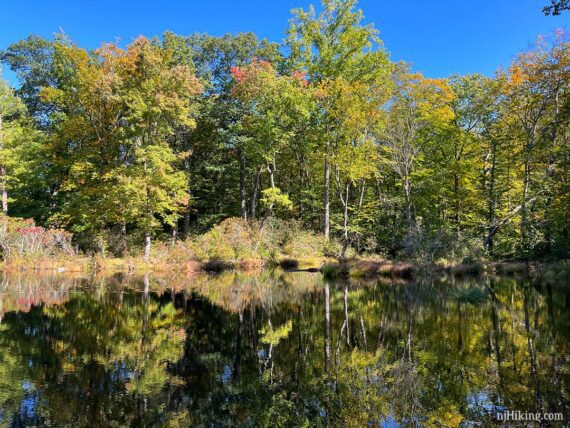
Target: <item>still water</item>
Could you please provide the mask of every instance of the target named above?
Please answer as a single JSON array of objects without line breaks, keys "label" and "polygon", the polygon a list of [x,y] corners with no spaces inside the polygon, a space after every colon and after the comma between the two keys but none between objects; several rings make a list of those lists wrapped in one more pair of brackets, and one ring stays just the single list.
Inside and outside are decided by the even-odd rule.
[{"label": "still water", "polygon": [[568,286],[513,278],[432,279],[415,282],[327,282],[318,274],[271,271],[253,274],[230,272],[219,275],[165,278],[124,276],[81,278],[26,276],[5,276],[0,281],[0,426],[357,426],[497,426],[496,413],[506,410],[529,412],[561,412],[568,423],[570,400],[570,296]]}]

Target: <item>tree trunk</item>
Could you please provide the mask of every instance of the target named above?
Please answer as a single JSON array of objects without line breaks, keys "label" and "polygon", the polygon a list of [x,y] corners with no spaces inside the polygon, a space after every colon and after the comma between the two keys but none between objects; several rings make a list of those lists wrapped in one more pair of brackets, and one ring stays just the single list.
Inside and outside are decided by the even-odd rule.
[{"label": "tree trunk", "polygon": [[[495,186],[496,162],[496,144],[493,140],[491,148],[492,152],[491,156],[490,175],[489,181],[488,200],[488,210],[489,232],[491,229],[496,220],[496,215],[495,211],[496,209]],[[490,254],[493,248],[493,239],[492,235],[487,244],[487,248]]]},{"label": "tree trunk", "polygon": [[[274,189],[275,187],[274,175],[275,169],[275,161],[273,158],[273,162],[267,165],[267,169],[269,173],[270,183],[271,188]],[[274,206],[274,202],[271,202],[270,206],[267,209],[260,226],[260,229],[263,229],[264,226],[272,212]]]},{"label": "tree trunk", "polygon": [[521,215],[521,249],[524,254],[527,250],[528,243],[527,240],[527,204],[526,199],[529,191],[530,179],[530,154],[527,154],[525,161],[524,171],[523,186],[522,192]]},{"label": "tree trunk", "polygon": [[184,214],[183,221],[183,229],[184,237],[188,237],[190,226],[190,213],[186,210]]},{"label": "tree trunk", "polygon": [[527,198],[530,189],[531,169],[531,154],[535,139],[536,133],[536,124],[530,134],[524,150],[525,156],[524,171],[522,195],[521,212],[521,249],[524,254],[527,250],[528,244],[528,235],[527,237],[528,227]]},{"label": "tree trunk", "polygon": [[119,238],[119,243],[118,254],[122,257],[127,257],[129,252],[128,251],[127,231],[125,222],[120,223]]},{"label": "tree trunk", "polygon": [[348,234],[348,213],[349,191],[350,185],[348,182],[345,187],[345,195],[343,199],[341,194],[341,198],[343,205],[343,243],[341,251],[341,257],[344,258],[349,243]]},{"label": "tree trunk", "polygon": [[406,221],[408,226],[408,230],[411,234],[413,227],[412,213],[411,202],[411,184],[408,176],[406,174],[403,178],[403,182],[405,201],[405,211]]},{"label": "tree trunk", "polygon": [[459,186],[459,176],[456,174],[454,174],[454,184],[455,206],[455,215],[456,231],[456,235],[458,239],[460,236],[461,229],[460,224],[460,209]]},{"label": "tree trunk", "polygon": [[329,239],[330,233],[330,199],[329,195],[330,187],[330,175],[329,152],[329,143],[327,142],[325,146],[324,176],[324,235],[326,239]]},{"label": "tree trunk", "polygon": [[245,185],[245,157],[242,148],[238,148],[238,154],[240,165],[239,177],[240,187],[240,212],[242,219],[247,220],[247,200]]},{"label": "tree trunk", "polygon": [[151,236],[150,232],[145,232],[145,242],[144,257],[145,261],[148,261],[150,257],[151,241]]},{"label": "tree trunk", "polygon": [[0,182],[2,197],[2,211],[4,215],[8,215],[8,200],[7,183],[7,179],[6,166],[4,165],[0,165]]},{"label": "tree trunk", "polygon": [[171,243],[172,245],[176,244],[178,235],[178,223],[177,221],[173,224],[171,232]]},{"label": "tree trunk", "polygon": [[[7,181],[7,176],[6,165],[2,164],[0,167],[0,184],[2,196],[2,211],[5,216],[8,212],[8,204]],[[3,124],[2,117],[0,114],[0,150],[4,148],[3,133]]]},{"label": "tree trunk", "polygon": [[260,185],[261,169],[258,169],[255,176],[254,181],[254,185],[252,195],[250,213],[251,211],[251,218],[254,219],[256,218],[256,212],[257,198],[258,192]]},{"label": "tree trunk", "polygon": [[[190,226],[190,216],[189,207],[186,207],[183,216],[183,231],[184,237],[188,237]],[[190,157],[186,156],[184,163],[184,167],[187,175],[188,183],[187,182],[188,187],[187,191],[189,196],[191,196],[191,190],[190,167]],[[183,147],[186,152],[189,150],[188,135],[186,131],[183,131]]]}]

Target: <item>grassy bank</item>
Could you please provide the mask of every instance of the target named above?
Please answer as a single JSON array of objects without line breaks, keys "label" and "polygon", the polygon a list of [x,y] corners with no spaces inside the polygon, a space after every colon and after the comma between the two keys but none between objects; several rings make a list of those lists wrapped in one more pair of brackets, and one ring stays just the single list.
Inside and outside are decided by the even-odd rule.
[{"label": "grassy bank", "polygon": [[302,229],[298,223],[273,220],[266,223],[263,228],[257,223],[234,218],[227,219],[204,234],[173,242],[159,242],[154,245],[150,258],[144,258],[141,250],[135,247],[131,254],[123,257],[115,257],[109,249],[105,248],[95,254],[87,255],[74,246],[71,234],[61,230],[38,227],[28,220],[4,218],[0,232],[0,246],[2,257],[0,268],[5,271],[26,271],[102,273],[125,272],[220,272],[230,270],[256,271],[266,268],[280,267],[286,270],[320,271],[326,278],[363,278],[386,277],[405,279],[412,279],[419,275],[448,275],[461,276],[487,274],[506,275],[528,275],[556,281],[566,281],[570,279],[570,261],[548,263],[509,261],[493,261],[465,259],[461,262],[444,261],[428,263],[416,260],[392,260],[376,256],[355,256],[339,259],[340,245],[333,240],[329,241],[314,233]]}]

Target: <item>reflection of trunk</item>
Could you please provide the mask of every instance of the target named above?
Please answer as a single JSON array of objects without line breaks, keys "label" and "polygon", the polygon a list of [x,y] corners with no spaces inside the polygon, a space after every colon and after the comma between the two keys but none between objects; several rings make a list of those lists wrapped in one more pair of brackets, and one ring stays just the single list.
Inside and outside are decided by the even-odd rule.
[{"label": "reflection of trunk", "polygon": [[243,310],[240,310],[238,318],[237,328],[236,335],[236,345],[233,366],[232,376],[234,380],[238,378],[240,373],[241,353],[242,332],[243,318]]},{"label": "reflection of trunk", "polygon": [[459,300],[457,304],[458,316],[458,351],[461,352],[463,348],[463,336],[462,332],[463,326],[463,315],[460,301]]},{"label": "reflection of trunk", "polygon": [[365,326],[362,314],[361,312],[359,317],[360,319],[360,324],[362,337],[365,351],[365,353],[368,353],[367,337],[366,332]]},{"label": "reflection of trunk", "polygon": [[523,306],[524,308],[525,328],[527,335],[527,344],[530,362],[530,374],[535,386],[536,410],[538,411],[542,410],[542,398],[540,386],[540,381],[537,374],[537,365],[534,341],[534,333],[531,331],[529,313],[529,307],[528,284],[526,284],[524,290],[524,302]]},{"label": "reflection of trunk", "polygon": [[501,373],[502,367],[502,360],[501,355],[499,337],[500,339],[500,325],[498,316],[497,305],[498,304],[497,299],[495,292],[495,285],[493,279],[489,279],[490,283],[489,287],[492,291],[491,293],[492,307],[491,305],[492,313],[491,312],[492,320],[492,347],[494,348],[497,365],[499,380],[503,379]]},{"label": "reflection of trunk", "polygon": [[[306,353],[303,350],[303,339],[302,335],[303,315],[303,311],[301,306],[299,309],[297,320],[297,336],[298,342],[297,357],[297,361],[295,365],[296,369],[294,374],[293,382],[298,378],[297,372],[303,368],[304,366]],[[301,368],[298,366],[301,365]]]},{"label": "reflection of trunk", "polygon": [[[270,343],[268,351],[267,357],[264,363],[264,371],[265,373],[268,369],[269,366],[269,381],[270,385],[272,384],[273,376],[273,365],[274,367],[273,358],[273,350],[274,346],[273,343]],[[268,325],[270,330],[272,330],[273,329],[270,317],[268,320]]]},{"label": "reflection of trunk", "polygon": [[350,332],[350,327],[348,315],[348,286],[349,285],[345,284],[344,289],[344,315],[346,327],[346,341],[347,347],[351,348],[350,347],[351,345]]},{"label": "reflection of trunk", "polygon": [[252,357],[256,358],[258,354],[259,349],[258,348],[259,343],[257,333],[258,331],[256,327],[256,316],[255,309],[252,305],[249,310],[249,330],[251,339],[252,347]]},{"label": "reflection of trunk", "polygon": [[325,367],[325,371],[328,371],[329,367],[330,357],[330,295],[329,284],[325,282],[324,295],[325,293],[324,310],[324,349]]},{"label": "reflection of trunk", "polygon": [[412,362],[412,358],[413,336],[413,312],[412,307],[410,302],[408,310],[408,332],[407,336],[406,349],[408,356],[409,363],[410,362]]},{"label": "reflection of trunk", "polygon": [[324,235],[327,240],[330,234],[330,200],[329,196],[330,186],[330,175],[329,152],[329,143],[327,142],[325,146],[324,176]]}]

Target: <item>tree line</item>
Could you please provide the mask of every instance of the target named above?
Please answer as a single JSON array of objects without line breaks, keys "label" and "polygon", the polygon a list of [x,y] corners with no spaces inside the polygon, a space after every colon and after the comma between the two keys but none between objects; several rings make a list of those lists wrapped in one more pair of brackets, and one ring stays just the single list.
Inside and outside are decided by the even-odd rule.
[{"label": "tree line", "polygon": [[179,35],[168,32],[151,40],[141,36],[125,47],[111,42],[91,51],[77,46],[63,33],[50,40],[33,35],[9,46],[0,58],[20,79],[15,91],[4,81],[0,86],[0,185],[3,214],[35,219],[38,224],[70,230],[78,246],[89,252],[106,248],[119,255],[126,255],[132,242],[143,244],[148,257],[152,237],[187,236],[205,231],[227,217],[239,217],[256,223],[262,229],[270,218],[295,219],[328,239],[340,240],[342,256],[353,251],[435,259],[442,256],[467,257],[486,254],[496,257],[567,257],[569,249],[570,199],[570,150],[568,146],[570,110],[570,62],[568,32],[560,30],[542,38],[490,77],[478,74],[429,79],[403,62],[393,62],[372,24],[365,24],[354,0],[323,0],[321,9],[294,10],[282,44],[259,39],[253,32],[217,37],[205,34]]}]

